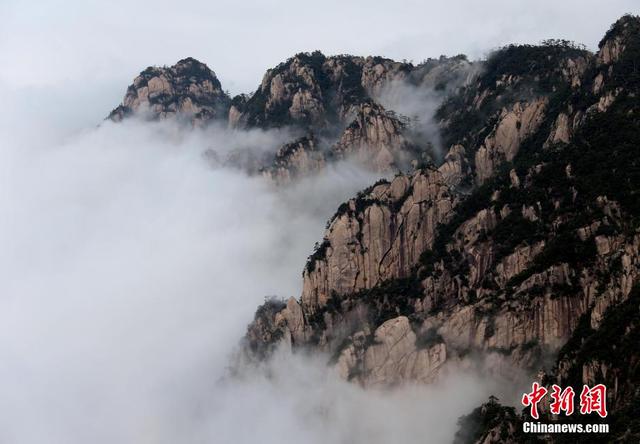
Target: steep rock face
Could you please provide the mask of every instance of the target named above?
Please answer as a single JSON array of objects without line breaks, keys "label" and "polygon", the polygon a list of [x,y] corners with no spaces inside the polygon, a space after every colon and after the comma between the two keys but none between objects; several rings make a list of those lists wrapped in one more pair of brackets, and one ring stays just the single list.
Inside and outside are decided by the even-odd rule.
[{"label": "steep rock face", "polygon": [[171,67],[149,67],[140,74],[129,87],[122,103],[110,113],[109,118],[116,121],[147,107],[152,118],[162,118],[183,115],[201,123],[216,118],[228,119],[230,127],[260,127],[265,128],[295,125],[321,130],[331,130],[330,126],[347,124],[353,112],[352,108],[372,99],[377,100],[381,92],[389,83],[402,80],[414,86],[443,90],[454,90],[462,85],[474,70],[474,65],[463,56],[451,58],[430,59],[416,66],[379,57],[365,57],[342,55],[328,57],[317,51],[311,53],[300,53],[266,72],[258,89],[252,94],[241,94],[231,99],[224,93],[216,76],[206,65],[192,58],[183,59]]},{"label": "steep rock face", "polygon": [[245,100],[234,100],[232,110],[234,126],[245,126],[272,127],[292,124],[312,128],[316,131],[338,124],[347,124],[352,108],[372,99],[376,101],[387,85],[394,82],[404,82],[417,87],[455,90],[465,82],[473,70],[473,65],[463,57],[431,59],[417,66],[380,57],[363,57],[344,55],[326,57],[319,50],[312,53],[300,53],[274,68],[267,71],[257,91]]},{"label": "steep rock face", "polygon": [[385,172],[397,169],[406,169],[411,162],[420,158],[420,149],[408,140],[403,133],[406,125],[392,112],[386,110],[381,106],[373,102],[366,102],[358,107],[355,113],[355,118],[343,132],[338,141],[332,148],[332,153],[341,158],[355,158],[361,163],[369,167],[374,171]]},{"label": "steep rock face", "polygon": [[624,301],[610,307],[607,311],[602,324],[596,329],[589,327],[587,313],[581,320],[581,324],[567,344],[562,349],[552,373],[544,379],[547,384],[555,383],[564,386],[580,387],[585,384],[591,387],[597,384],[604,384],[607,388],[607,405],[609,416],[605,419],[590,417],[590,421],[611,423],[611,435],[604,437],[606,441],[637,442],[640,437],[637,408],[640,397],[637,386],[640,381],[640,356],[637,345],[640,338],[640,287],[636,286]]},{"label": "steep rock face", "polygon": [[598,63],[608,65],[619,62],[624,51],[630,46],[635,46],[635,41],[639,30],[639,24],[636,16],[626,15],[613,24],[610,29],[605,35],[599,44],[599,51],[597,57]]},{"label": "steep rock face", "polygon": [[219,118],[226,119],[230,99],[223,91],[215,73],[204,64],[192,58],[182,60],[170,67],[149,67],[140,74],[129,87],[121,105],[112,111],[108,118],[115,121],[119,121],[137,111],[146,111],[152,119],[159,119],[176,116],[180,116],[189,120],[194,124],[201,125],[211,120]]},{"label": "steep rock face", "polygon": [[411,176],[398,176],[390,183],[383,182],[343,205],[330,223],[326,237],[316,252],[309,260],[303,274],[303,284],[302,303],[305,308],[312,311],[324,305],[334,292],[338,294],[348,294],[363,289],[370,288],[387,279],[407,276],[422,251],[433,243],[437,225],[447,220],[456,202],[456,198],[438,170],[423,170]]},{"label": "steep rock face", "polygon": [[[637,386],[640,381],[640,356],[637,345],[640,338],[640,287],[636,286],[624,301],[608,309],[603,324],[595,330],[588,326],[589,312],[583,315],[571,338],[560,351],[555,365],[550,373],[540,374],[537,380],[550,391],[552,383],[564,387],[572,387],[579,395],[582,385],[592,386],[603,383],[607,388],[607,418],[601,418],[594,413],[586,416],[578,415],[553,417],[549,412],[547,399],[541,406],[541,422],[547,423],[556,422],[568,424],[583,423],[605,423],[609,425],[609,433],[590,435],[590,442],[600,443],[617,442],[637,442],[640,438],[637,408],[640,396]],[[521,430],[521,423],[530,417],[526,408],[521,415],[515,415],[515,409],[499,406],[500,410],[492,409],[479,422],[476,418],[481,409],[485,408],[486,404],[475,409],[473,413],[460,419],[460,429],[456,435],[458,443],[481,443],[497,429],[504,430],[516,425],[516,430]],[[529,439],[535,442],[567,442],[564,435],[539,436],[530,435]],[[523,442],[521,434],[516,441],[503,440],[495,442]],[[501,412],[507,410],[512,413],[506,418]]]},{"label": "steep rock face", "polygon": [[[489,69],[471,86],[443,105],[441,114],[446,141],[453,141],[441,167],[398,176],[390,183],[379,183],[343,205],[330,223],[325,238],[308,261],[304,274],[303,294],[299,302],[292,298],[272,323],[256,318],[247,340],[276,334],[291,338],[290,348],[311,347],[330,352],[341,375],[363,385],[393,384],[409,380],[431,381],[448,362],[469,362],[469,356],[482,355],[494,370],[507,373],[514,366],[534,375],[585,322],[593,331],[602,327],[608,310],[627,300],[640,275],[637,220],[640,216],[637,195],[640,130],[638,123],[638,73],[629,57],[635,57],[636,39],[624,40],[623,51],[612,65],[602,65],[582,49],[563,43],[548,43],[538,48],[509,48],[488,62]],[[480,178],[475,153],[487,145],[487,138],[501,156]],[[589,111],[614,90],[616,97],[606,109]],[[463,104],[462,111],[451,110],[454,103]],[[522,57],[531,57],[530,63],[523,63]]]},{"label": "steep rock face", "polygon": [[330,146],[325,140],[318,140],[311,134],[284,145],[278,150],[273,161],[263,169],[264,175],[279,184],[289,183],[298,178],[310,175],[321,171],[327,163],[345,159],[354,161],[372,171],[383,173],[409,169],[420,162],[425,163],[429,158],[428,152],[410,141],[405,135],[406,124],[392,112],[387,111],[381,106],[370,100],[354,108],[352,121],[341,134],[337,142]]},{"label": "steep rock face", "polygon": [[504,162],[509,162],[513,160],[518,152],[520,146],[524,139],[534,133],[538,128],[544,117],[546,102],[545,98],[538,98],[528,103],[517,102],[508,110],[503,108],[498,118],[498,122],[490,134],[485,138],[483,143],[475,154],[475,161],[477,181],[482,183],[491,177],[495,172],[497,167]]},{"label": "steep rock face", "polygon": [[264,176],[279,184],[284,184],[292,182],[295,178],[308,176],[315,173],[323,169],[326,163],[325,154],[313,136],[305,136],[293,142],[283,145],[276,153],[275,158],[270,166],[262,170]]},{"label": "steep rock face", "polygon": [[560,113],[557,117],[553,125],[552,129],[546,142],[547,147],[548,146],[555,143],[569,143],[573,130],[577,125],[576,118],[572,119],[565,113]]},{"label": "steep rock face", "polygon": [[[495,174],[501,165],[512,161],[518,153],[522,145],[529,142],[547,120],[549,114],[557,114],[556,103],[549,110],[549,98],[559,91],[578,91],[582,86],[583,78],[594,57],[585,50],[565,42],[549,41],[540,46],[512,45],[497,51],[483,64],[480,74],[465,82],[460,92],[449,97],[439,109],[437,115],[445,144],[449,147],[462,147],[465,161],[471,168],[473,175],[466,178],[466,182],[473,184],[482,184]],[[558,116],[553,134],[548,135],[550,140],[567,142],[573,129],[572,119],[576,116],[572,115],[565,118]]]},{"label": "steep rock face", "polygon": [[444,162],[440,165],[438,169],[441,173],[446,183],[451,186],[458,186],[463,182],[465,178],[470,176],[471,172],[471,168],[466,159],[464,146],[460,145],[453,145],[449,150],[444,159]]},{"label": "steep rock face", "polygon": [[368,97],[361,84],[362,58],[347,56],[327,57],[317,51],[312,53],[300,53],[274,68],[267,71],[257,91],[244,103],[234,104],[233,112],[241,116],[234,121],[235,126],[246,127],[275,127],[293,124],[318,130],[339,122],[352,106]]},{"label": "steep rock face", "polygon": [[378,57],[368,57],[363,61],[361,79],[361,83],[363,87],[371,97],[375,97],[379,96],[385,86],[390,83],[396,81],[406,80],[410,74],[413,67],[406,63],[396,62]]},{"label": "steep rock face", "polygon": [[418,337],[414,332],[407,317],[400,316],[385,322],[374,331],[372,345],[365,347],[366,336],[361,332],[353,335],[353,343],[341,352],[336,365],[339,373],[346,380],[360,380],[363,385],[370,386],[386,386],[407,381],[416,381],[426,383],[432,381],[437,371],[446,361],[446,348],[442,342],[429,347],[425,346],[418,341]]},{"label": "steep rock face", "polygon": [[[587,303],[569,339],[560,350],[554,367],[541,382],[548,387],[553,383],[578,390],[583,385],[604,384],[607,388],[608,417],[604,420],[595,415],[552,418],[544,411],[543,423],[557,420],[571,424],[575,422],[607,422],[610,426],[610,433],[591,437],[592,442],[637,442],[640,438],[637,410],[640,400],[637,386],[640,381],[640,356],[638,352],[640,308],[638,249],[638,222],[639,208],[635,203],[637,190],[616,180],[617,172],[612,174],[609,168],[613,163],[629,180],[627,164],[635,168],[638,162],[637,142],[640,129],[629,117],[637,115],[638,73],[634,66],[640,52],[640,18],[627,15],[613,25],[600,44],[592,81],[586,80],[585,87],[589,89],[586,114],[577,109],[573,120],[583,127],[580,136],[605,148],[603,155],[605,160],[598,162],[597,168],[606,172],[601,175],[595,174],[590,179],[590,187],[607,195],[594,198],[596,205],[600,206],[605,219],[614,220],[626,227],[615,229],[598,219],[577,229],[577,235],[581,241],[593,240],[595,254],[604,264],[597,273],[583,272],[580,277],[581,286]],[[481,437],[495,424],[508,425],[497,415],[493,415],[490,427],[483,426],[490,422],[485,419],[476,427],[477,433],[460,442],[476,443],[483,442]],[[569,148],[564,158],[576,162],[585,153]],[[545,442],[566,442],[560,434],[543,437]],[[574,177],[574,165],[569,165],[564,169],[567,176]],[[595,130],[594,126],[609,129],[604,132]],[[466,435],[464,423],[459,435]],[[610,187],[607,182],[612,180],[617,182]]]}]

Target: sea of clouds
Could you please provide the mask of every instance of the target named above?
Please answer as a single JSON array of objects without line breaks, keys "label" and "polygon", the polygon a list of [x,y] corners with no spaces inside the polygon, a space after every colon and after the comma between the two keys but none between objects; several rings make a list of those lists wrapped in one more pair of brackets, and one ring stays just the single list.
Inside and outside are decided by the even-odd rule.
[{"label": "sea of clouds", "polygon": [[346,162],[290,187],[278,188],[258,176],[249,176],[240,169],[212,166],[203,153],[255,146],[261,150],[273,150],[287,136],[285,132],[232,131],[222,128],[189,131],[171,122],[146,122],[134,119],[123,123],[53,131],[41,120],[33,117],[28,124],[2,125],[0,187],[0,443],[68,443],[333,442],[447,442],[455,429],[456,419],[490,394],[478,376],[456,375],[439,386],[368,392],[338,379],[326,366],[326,357],[309,358],[279,354],[267,371],[254,370],[240,378],[228,378],[230,360],[256,308],[268,296],[299,296],[302,270],[314,243],[323,237],[324,225],[340,203],[379,177]]}]

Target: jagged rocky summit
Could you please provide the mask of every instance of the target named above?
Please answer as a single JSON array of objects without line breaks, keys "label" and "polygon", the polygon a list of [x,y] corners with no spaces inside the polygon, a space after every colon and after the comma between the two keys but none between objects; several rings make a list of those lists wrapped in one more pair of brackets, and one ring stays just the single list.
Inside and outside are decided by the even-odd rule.
[{"label": "jagged rocky summit", "polygon": [[222,89],[221,85],[214,72],[204,64],[192,58],[187,58],[180,61],[173,66],[160,68],[150,67],[141,72],[128,88],[122,103],[109,114],[108,118],[114,121],[120,121],[136,112],[145,112],[150,118],[158,118],[179,117],[200,125],[215,119],[225,118],[231,100]]},{"label": "jagged rocky summit", "polygon": [[[129,87],[122,103],[108,117],[117,122],[137,112],[151,119],[176,118],[200,127],[216,124],[238,129],[253,129],[290,128],[295,137],[277,150],[246,169],[258,171],[275,182],[283,184],[322,170],[328,163],[348,158],[376,172],[386,173],[410,170],[433,160],[433,141],[413,130],[410,118],[385,108],[381,102],[385,93],[398,83],[419,89],[434,91],[434,97],[444,98],[447,92],[458,88],[474,76],[474,65],[464,57],[430,59],[417,66],[378,57],[333,56],[327,57],[317,51],[310,54],[302,53],[267,71],[258,89],[252,94],[229,98],[222,88],[214,73],[205,65],[193,59],[185,59],[170,67],[149,67],[139,75]],[[236,163],[244,156],[233,152],[224,162]]]}]

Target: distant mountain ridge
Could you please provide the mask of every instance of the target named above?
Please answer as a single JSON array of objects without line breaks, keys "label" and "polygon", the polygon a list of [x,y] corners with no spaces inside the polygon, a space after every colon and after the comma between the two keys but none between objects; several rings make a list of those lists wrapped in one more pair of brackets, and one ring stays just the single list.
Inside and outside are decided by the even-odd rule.
[{"label": "distant mountain ridge", "polygon": [[202,63],[190,58],[185,59],[170,67],[149,67],[140,74],[129,87],[123,101],[108,117],[118,122],[138,112],[153,120],[173,118],[201,127],[211,124],[220,124],[239,129],[289,127],[304,139],[316,141],[309,153],[303,143],[294,151],[283,148],[262,166],[263,173],[280,184],[295,180],[299,173],[311,174],[330,162],[352,156],[368,168],[381,172],[403,171],[434,159],[433,142],[411,133],[409,119],[385,108],[380,102],[380,93],[395,82],[402,82],[413,87],[437,91],[443,99],[447,91],[457,89],[474,74],[474,65],[463,56],[429,60],[417,66],[378,57],[333,56],[327,57],[318,51],[311,53],[300,53],[267,72],[254,94],[229,98],[212,70]]}]

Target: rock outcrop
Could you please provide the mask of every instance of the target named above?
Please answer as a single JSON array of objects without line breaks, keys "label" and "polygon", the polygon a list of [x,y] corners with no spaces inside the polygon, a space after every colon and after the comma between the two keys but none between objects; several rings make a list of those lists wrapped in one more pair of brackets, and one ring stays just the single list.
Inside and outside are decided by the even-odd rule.
[{"label": "rock outcrop", "polygon": [[279,148],[271,165],[262,169],[263,175],[274,182],[280,184],[284,184],[292,182],[296,178],[309,176],[322,170],[327,162],[325,152],[322,148],[318,146],[318,142],[311,134],[286,144]]},{"label": "rock outcrop", "polygon": [[620,61],[622,54],[630,47],[635,46],[639,28],[639,24],[636,16],[626,15],[614,23],[599,44],[599,51],[597,55],[598,64],[610,65]]},{"label": "rock outcrop", "polygon": [[[581,89],[584,75],[593,62],[594,57],[584,49],[567,42],[547,41],[542,46],[512,45],[498,51],[482,65],[482,73],[466,81],[459,93],[451,95],[440,108],[437,113],[444,140],[449,147],[456,145],[464,149],[458,151],[474,171],[474,175],[466,177],[469,184],[482,184],[494,175],[502,165],[513,161],[523,145],[532,142],[532,137],[539,133],[540,127],[544,122],[543,132],[548,134],[549,142],[568,142],[574,127],[579,125],[580,115],[577,110],[569,109],[563,114],[556,115],[556,101],[552,104],[554,109],[550,109],[549,98],[562,90],[569,94]],[[547,118],[551,113],[557,118],[552,125]],[[549,124],[553,126],[551,133],[547,133]]]},{"label": "rock outcrop", "polygon": [[162,119],[170,117],[178,117],[189,121],[196,125],[203,125],[214,119],[226,119],[228,111],[230,99],[222,89],[221,85],[214,72],[204,64],[192,58],[182,60],[170,67],[150,67],[140,73],[128,88],[122,104],[112,111],[108,118],[115,121],[119,121],[135,112],[142,112],[152,119]]},{"label": "rock outcrop", "polygon": [[537,130],[544,117],[546,102],[545,98],[537,98],[528,103],[517,102],[509,109],[503,109],[500,113],[497,123],[491,133],[487,136],[475,155],[475,161],[477,181],[481,184],[492,176],[500,164],[513,161],[518,152],[519,148],[523,141]]},{"label": "rock outcrop", "polygon": [[354,107],[378,98],[386,86],[394,82],[403,82],[416,87],[444,90],[456,90],[475,72],[475,67],[463,56],[451,58],[430,59],[418,65],[377,57],[363,57],[344,55],[328,57],[316,50],[312,53],[300,53],[274,68],[267,71],[257,91],[245,100],[235,100],[231,110],[233,126],[248,127],[256,126],[265,128],[293,124],[318,130],[329,129],[333,125],[348,124]]},{"label": "rock outcrop", "polygon": [[380,105],[373,102],[365,102],[357,107],[354,118],[341,135],[338,141],[332,148],[332,154],[338,158],[348,158],[353,159],[375,171],[384,172],[409,169],[411,163],[426,159],[429,153],[409,140],[404,132],[407,125],[399,119],[395,113],[386,110]]},{"label": "rock outcrop", "polygon": [[273,161],[262,169],[264,175],[279,184],[289,183],[300,177],[309,176],[322,170],[327,163],[342,160],[350,160],[372,171],[383,173],[409,170],[421,163],[428,163],[430,156],[427,148],[416,145],[405,136],[406,125],[395,113],[387,111],[380,105],[372,101],[368,101],[355,108],[352,122],[342,132],[337,142],[330,146],[326,140],[318,140],[312,133],[282,146],[277,152]]},{"label": "rock outcrop", "polygon": [[239,127],[260,127],[264,128],[294,125],[320,130],[336,124],[344,118],[352,106],[364,101],[368,96],[361,82],[363,58],[345,56],[327,57],[317,51],[312,53],[300,53],[274,68],[267,71],[257,91],[244,103],[234,104],[233,112],[239,116],[233,123]]},{"label": "rock outcrop", "polygon": [[446,222],[451,215],[457,199],[439,171],[426,169],[418,172],[411,176],[399,176],[390,182],[383,181],[343,205],[330,223],[325,238],[307,264],[303,273],[303,284],[302,303],[306,310],[313,311],[324,306],[333,293],[346,294],[373,287],[385,280],[407,276],[423,251],[432,245],[438,224]]},{"label": "rock outcrop", "polygon": [[385,322],[375,330],[371,344],[366,346],[366,336],[361,332],[354,334],[352,344],[346,347],[340,354],[336,365],[340,375],[347,380],[356,379],[360,380],[362,376],[367,375],[362,381],[368,386],[387,386],[408,381],[427,383],[432,381],[437,371],[446,361],[446,347],[442,342],[431,345],[420,343],[419,338],[413,330],[409,320],[406,316],[400,316]]},{"label": "rock outcrop", "polygon": [[460,418],[458,421],[460,427],[454,437],[453,444],[518,444],[524,442],[538,442],[530,435],[525,435],[522,430],[522,424],[523,420],[521,416],[517,414],[515,408],[502,406],[496,397],[491,396],[487,402],[473,410],[471,413]]}]

